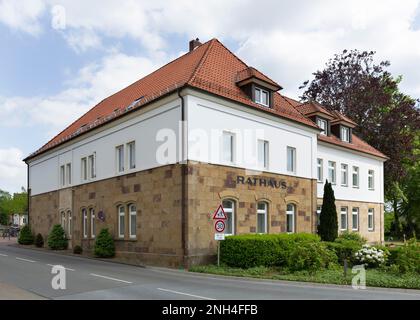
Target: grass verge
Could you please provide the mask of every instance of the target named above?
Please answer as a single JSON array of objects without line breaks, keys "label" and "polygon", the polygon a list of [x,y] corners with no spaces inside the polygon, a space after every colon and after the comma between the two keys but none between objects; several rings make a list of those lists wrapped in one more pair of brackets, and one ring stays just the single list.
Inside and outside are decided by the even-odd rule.
[{"label": "grass verge", "polygon": [[[209,265],[205,266],[194,266],[189,269],[190,272],[216,274],[220,275],[266,279],[282,280],[308,282],[344,285],[351,285],[353,276],[351,272],[351,267],[348,271],[347,277],[344,277],[342,269],[330,269],[318,271],[311,273],[306,271],[294,272],[273,268],[259,267],[247,269],[233,268],[222,266],[218,267],[214,265]],[[406,289],[420,289],[420,274],[403,274],[397,273],[384,269],[368,269],[366,272],[366,286],[371,287],[403,288]]]}]

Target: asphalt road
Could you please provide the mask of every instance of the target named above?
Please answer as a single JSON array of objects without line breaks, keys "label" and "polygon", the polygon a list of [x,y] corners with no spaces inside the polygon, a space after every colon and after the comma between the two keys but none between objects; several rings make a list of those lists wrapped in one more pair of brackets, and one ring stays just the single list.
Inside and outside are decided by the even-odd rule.
[{"label": "asphalt road", "polygon": [[[175,300],[179,299],[220,300],[227,300],[304,299],[387,299],[393,300],[402,299],[415,299],[420,300],[420,290],[415,290],[382,289],[370,288],[363,290],[355,290],[350,287],[329,285],[311,284],[281,281],[257,280],[190,273],[185,271],[150,267],[145,268],[58,254],[51,252],[28,249],[2,244],[0,248],[0,285],[11,286],[40,298],[53,299],[150,299]],[[66,269],[66,290],[53,290],[51,283],[54,276],[51,271],[53,265],[63,265]],[[0,299],[2,294],[0,289]]]}]

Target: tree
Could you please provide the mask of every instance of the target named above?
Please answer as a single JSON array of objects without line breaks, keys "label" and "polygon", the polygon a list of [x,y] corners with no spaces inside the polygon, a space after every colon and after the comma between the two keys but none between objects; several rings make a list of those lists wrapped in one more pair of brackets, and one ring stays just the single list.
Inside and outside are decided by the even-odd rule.
[{"label": "tree", "polygon": [[28,225],[25,225],[21,230],[19,234],[18,243],[24,245],[29,245],[33,244],[34,240],[34,237],[30,228]]},{"label": "tree", "polygon": [[9,210],[10,205],[10,201],[12,198],[10,194],[10,193],[7,192],[0,189],[0,225],[7,225],[9,221],[9,216],[10,208]]},{"label": "tree", "polygon": [[105,258],[113,257],[115,254],[115,247],[114,240],[112,236],[109,232],[107,228],[103,228],[100,232],[95,243],[94,250],[95,256]]},{"label": "tree", "polygon": [[49,248],[53,250],[63,250],[67,249],[68,245],[68,241],[65,232],[63,228],[60,224],[55,224],[57,225],[54,225],[50,233],[47,238]]},{"label": "tree", "polygon": [[324,186],[324,190],[323,201],[322,207],[320,215],[320,223],[318,227],[318,233],[323,241],[333,241],[337,238],[338,234],[338,228],[337,213],[336,209],[334,192],[331,184],[327,180]]},{"label": "tree", "polygon": [[393,233],[400,234],[401,224],[400,218],[405,214],[402,210],[404,199],[405,186],[408,182],[407,176],[411,167],[418,157],[413,151],[414,143],[420,129],[420,112],[419,101],[401,92],[398,87],[403,77],[395,78],[385,69],[390,66],[390,61],[385,61],[375,64],[373,59],[375,52],[371,51],[344,50],[341,54],[337,54],[328,61],[324,70],[315,72],[312,82],[307,81],[300,87],[305,89],[301,99],[306,100],[316,100],[330,110],[336,110],[350,117],[360,125],[353,130],[358,136],[382,152],[390,158],[384,165],[384,184],[386,200],[392,204],[394,214]]}]

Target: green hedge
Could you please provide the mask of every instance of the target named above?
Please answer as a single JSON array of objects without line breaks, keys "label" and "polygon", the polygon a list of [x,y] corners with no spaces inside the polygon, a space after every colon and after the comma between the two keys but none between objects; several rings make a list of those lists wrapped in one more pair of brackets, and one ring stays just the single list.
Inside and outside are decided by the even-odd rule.
[{"label": "green hedge", "polygon": [[404,273],[420,273],[420,247],[415,240],[411,240],[403,246],[396,248],[389,248],[389,264],[397,266],[399,272]]},{"label": "green hedge", "polygon": [[221,262],[231,267],[248,268],[263,266],[267,267],[276,266],[281,266],[293,270],[314,270],[328,266],[328,264],[336,262],[337,258],[334,253],[329,252],[325,244],[321,242],[319,236],[312,234],[268,234],[260,235],[256,234],[248,235],[228,236],[225,240],[221,242]]}]

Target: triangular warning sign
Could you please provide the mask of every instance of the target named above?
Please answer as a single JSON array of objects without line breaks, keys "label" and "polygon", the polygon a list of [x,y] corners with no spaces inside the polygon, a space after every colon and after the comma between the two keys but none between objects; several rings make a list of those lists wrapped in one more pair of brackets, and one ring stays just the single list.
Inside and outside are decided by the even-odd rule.
[{"label": "triangular warning sign", "polygon": [[227,218],[227,217],[223,209],[223,206],[221,205],[220,204],[218,208],[215,212],[213,216],[213,219],[220,220],[226,220]]}]

